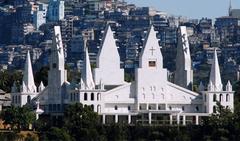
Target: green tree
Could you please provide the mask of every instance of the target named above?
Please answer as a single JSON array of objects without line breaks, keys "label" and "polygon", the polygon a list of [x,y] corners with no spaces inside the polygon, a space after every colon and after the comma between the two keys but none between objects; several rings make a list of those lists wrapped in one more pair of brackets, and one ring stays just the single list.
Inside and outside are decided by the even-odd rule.
[{"label": "green tree", "polygon": [[26,106],[21,107],[17,107],[11,106],[11,107],[4,109],[1,113],[1,117],[3,120],[5,125],[6,124],[10,124],[13,129],[17,129],[19,131],[23,129],[28,129],[29,125],[33,123],[35,120],[35,115],[31,108]]},{"label": "green tree", "polygon": [[65,129],[61,129],[56,127],[51,127],[51,128],[42,134],[41,133],[40,140],[49,141],[70,141],[72,140],[70,135],[67,133]]},{"label": "green tree", "polygon": [[93,112],[92,108],[89,106],[84,106],[80,103],[75,103],[77,104],[70,105],[67,107],[64,113],[64,127],[68,130],[69,134],[71,134],[75,140],[97,140],[98,136],[97,127],[98,121],[98,117],[97,113]]},{"label": "green tree", "polygon": [[49,67],[45,66],[46,67],[42,67],[38,72],[36,72],[34,77],[35,79],[36,84],[39,85],[42,81],[44,85],[47,85],[48,83],[48,73]]}]

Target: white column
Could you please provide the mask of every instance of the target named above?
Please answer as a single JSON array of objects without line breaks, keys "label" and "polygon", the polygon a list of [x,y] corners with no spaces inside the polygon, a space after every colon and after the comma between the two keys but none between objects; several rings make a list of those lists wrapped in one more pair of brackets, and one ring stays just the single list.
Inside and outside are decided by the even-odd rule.
[{"label": "white column", "polygon": [[105,114],[102,115],[102,121],[104,125],[105,123]]},{"label": "white column", "polygon": [[196,115],[196,125],[199,125],[199,117],[200,116]]},{"label": "white column", "polygon": [[118,114],[116,114],[115,117],[115,123],[118,123]]},{"label": "white column", "polygon": [[187,116],[183,115],[183,125],[186,125],[186,117]]},{"label": "white column", "polygon": [[149,110],[149,104],[146,104],[146,110]]},{"label": "white column", "polygon": [[131,115],[129,113],[128,118],[128,124],[131,124]]},{"label": "white column", "polygon": [[173,121],[173,117],[170,113],[170,125],[172,125]]},{"label": "white column", "polygon": [[177,114],[177,123],[179,126],[180,122],[180,116],[181,115]]},{"label": "white column", "polygon": [[152,120],[152,114],[153,113],[149,112],[149,124],[151,124]]}]

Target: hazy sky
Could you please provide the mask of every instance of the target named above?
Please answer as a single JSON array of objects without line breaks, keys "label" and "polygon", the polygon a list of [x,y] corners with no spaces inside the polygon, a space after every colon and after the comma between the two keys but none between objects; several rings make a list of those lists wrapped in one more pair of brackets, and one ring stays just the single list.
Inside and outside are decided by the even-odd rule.
[{"label": "hazy sky", "polygon": [[[138,6],[146,6],[155,7],[157,10],[164,11],[170,14],[176,15],[180,15],[185,16],[191,18],[200,18],[205,17],[214,18],[222,16],[226,16],[228,13],[229,4],[229,0],[124,0],[129,3],[133,3],[137,5]],[[232,0],[232,7],[235,8],[239,8],[240,10],[240,0]]]}]

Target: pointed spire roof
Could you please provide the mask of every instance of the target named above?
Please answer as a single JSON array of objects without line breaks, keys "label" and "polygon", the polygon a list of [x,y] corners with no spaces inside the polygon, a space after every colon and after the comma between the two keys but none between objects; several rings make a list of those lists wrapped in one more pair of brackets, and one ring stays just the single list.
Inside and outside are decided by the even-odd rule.
[{"label": "pointed spire roof", "polygon": [[226,86],[226,91],[232,91],[232,86],[230,81],[229,80]]},{"label": "pointed spire roof", "polygon": [[23,81],[24,83],[22,84],[25,84],[26,90],[25,92],[34,92],[32,93],[36,92],[36,88],[33,75],[31,60],[29,50],[27,53],[27,57],[26,59],[24,71],[23,76]]},{"label": "pointed spire roof", "polygon": [[[110,65],[118,65],[117,68],[120,68],[120,56],[118,52],[118,48],[116,44],[116,40],[114,38],[114,33],[111,28],[109,24],[107,24],[107,27],[105,29],[104,35],[103,37],[102,44],[97,56],[97,68],[99,68],[107,65],[105,64],[108,63]],[[112,59],[112,60],[105,61],[106,56],[108,56],[111,55]],[[116,63],[111,63],[114,62]]]},{"label": "pointed spire roof", "polygon": [[93,89],[95,88],[95,84],[94,83],[92,74],[91,65],[88,52],[88,48],[86,46],[85,51],[84,62],[84,66],[82,72],[82,79],[85,85],[86,89]]},{"label": "pointed spire roof", "polygon": [[[98,53],[97,58],[96,68],[94,70],[94,81],[96,85],[99,85],[100,79],[102,79],[102,82],[106,85],[118,85],[123,84],[125,83],[124,78],[124,68],[123,70],[120,66],[121,63],[120,60],[120,56],[118,52],[118,48],[116,44],[116,40],[114,38],[114,33],[111,28],[110,25],[107,25],[106,30],[105,30],[101,46]],[[111,77],[109,77],[109,74],[111,74]]]},{"label": "pointed spire roof", "polygon": [[38,88],[39,92],[43,91],[45,88],[45,87],[42,81],[41,82]]},{"label": "pointed spire roof", "polygon": [[215,91],[221,91],[222,89],[222,84],[220,70],[219,66],[217,52],[215,47],[214,52],[214,53],[212,61],[211,71],[210,76],[210,80],[208,81],[212,82],[212,84],[214,87]]},{"label": "pointed spire roof", "polygon": [[156,61],[156,67],[159,68],[163,68],[163,59],[162,55],[156,34],[157,34],[155,30],[153,25],[152,24],[148,31],[147,35],[145,39],[144,45],[140,55],[139,62],[139,67],[142,68],[147,68],[149,65],[149,61]]},{"label": "pointed spire roof", "polygon": [[80,83],[80,87],[81,89],[85,89],[85,85],[82,78],[81,77]]}]

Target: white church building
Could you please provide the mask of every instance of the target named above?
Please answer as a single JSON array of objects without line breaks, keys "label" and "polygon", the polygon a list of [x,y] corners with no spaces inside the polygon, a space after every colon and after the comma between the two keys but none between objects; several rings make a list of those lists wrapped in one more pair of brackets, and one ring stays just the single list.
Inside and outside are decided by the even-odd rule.
[{"label": "white church building", "polygon": [[47,114],[54,116],[62,116],[66,105],[80,102],[84,105],[90,105],[101,117],[103,124],[114,123],[126,123],[133,124],[137,123],[150,124],[200,124],[202,117],[208,116],[216,111],[216,102],[219,101],[223,106],[227,107],[233,111],[234,105],[234,97],[231,85],[229,81],[225,86],[222,84],[217,54],[215,50],[209,79],[209,83],[206,88],[202,83],[199,87],[199,93],[192,91],[193,75],[189,46],[186,29],[184,26],[179,27],[179,35],[177,53],[175,84],[168,81],[167,69],[163,68],[163,58],[157,37],[153,26],[150,27],[146,37],[144,43],[139,59],[139,67],[135,69],[135,82],[124,82],[124,69],[120,67],[120,58],[114,37],[114,34],[109,25],[108,25],[105,31],[101,46],[97,58],[96,68],[91,71],[88,49],[85,47],[84,66],[81,72],[81,82],[78,84],[72,84],[67,81],[67,72],[64,67],[64,53],[60,29],[59,25],[54,27],[53,45],[50,52],[49,61],[50,69],[48,75],[48,86],[45,87],[42,83],[38,88],[35,86],[30,57],[29,52],[26,61],[23,80],[20,92],[17,89],[15,84],[12,88],[12,104],[16,106],[22,106],[28,103],[32,104],[36,104]]}]

